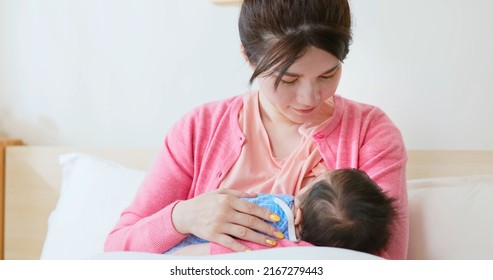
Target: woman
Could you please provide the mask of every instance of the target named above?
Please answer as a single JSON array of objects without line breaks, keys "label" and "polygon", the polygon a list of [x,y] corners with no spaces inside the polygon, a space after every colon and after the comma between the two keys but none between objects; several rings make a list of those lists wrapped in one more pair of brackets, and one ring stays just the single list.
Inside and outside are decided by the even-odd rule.
[{"label": "woman", "polygon": [[275,227],[262,220],[275,221],[280,218],[264,209],[239,198],[254,197],[256,193],[285,193],[294,195],[318,175],[325,171],[341,168],[357,168],[364,171],[391,196],[395,198],[399,217],[392,227],[391,238],[387,247],[380,255],[385,258],[404,259],[407,253],[408,221],[405,175],[406,153],[400,132],[383,112],[378,108],[348,100],[335,93],[340,80],[343,62],[348,52],[351,39],[351,16],[347,0],[245,0],[242,5],[239,21],[239,30],[244,55],[253,71],[250,82],[257,81],[258,89],[229,99],[200,106],[182,118],[169,132],[156,161],[131,205],[123,211],[119,221],[108,237],[105,246],[106,251],[123,250],[163,253],[191,234],[236,251],[250,250],[236,239],[272,246],[283,236]]}]

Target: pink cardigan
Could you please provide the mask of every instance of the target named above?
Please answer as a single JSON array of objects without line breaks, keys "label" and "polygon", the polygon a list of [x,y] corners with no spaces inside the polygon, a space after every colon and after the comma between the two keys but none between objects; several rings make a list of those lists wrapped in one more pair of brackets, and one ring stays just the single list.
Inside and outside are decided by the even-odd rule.
[{"label": "pink cardigan", "polygon": [[[208,103],[197,108],[186,115],[171,128],[153,166],[147,175],[131,205],[122,212],[120,219],[107,238],[104,251],[137,251],[161,253],[166,251],[177,244],[186,236],[176,231],[171,220],[171,214],[176,203],[218,188],[222,180],[239,157],[245,138],[238,124],[238,115],[243,103],[243,96],[236,96],[226,100]],[[344,168],[358,168],[363,170],[385,190],[388,194],[397,198],[399,217],[394,224],[391,240],[386,250],[380,254],[383,258],[396,259],[406,259],[408,238],[408,213],[405,169],[407,158],[401,134],[388,117],[379,108],[345,99],[335,94],[335,107],[333,115],[326,126],[313,135],[319,150],[329,169]]]}]

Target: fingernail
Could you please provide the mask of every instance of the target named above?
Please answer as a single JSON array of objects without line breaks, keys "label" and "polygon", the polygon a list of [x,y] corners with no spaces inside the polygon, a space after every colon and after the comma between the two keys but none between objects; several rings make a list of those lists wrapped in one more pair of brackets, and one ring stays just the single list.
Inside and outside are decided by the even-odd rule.
[{"label": "fingernail", "polygon": [[276,241],[275,241],[271,239],[267,239],[266,242],[266,243],[271,246],[275,246],[277,244]]},{"label": "fingernail", "polygon": [[275,230],[274,235],[279,239],[283,239],[284,238],[284,234],[280,232],[276,231]]},{"label": "fingernail", "polygon": [[252,250],[251,249],[247,249],[243,252],[252,252]]},{"label": "fingernail", "polygon": [[275,214],[271,214],[270,217],[271,220],[275,222],[280,221],[280,217],[279,216]]}]

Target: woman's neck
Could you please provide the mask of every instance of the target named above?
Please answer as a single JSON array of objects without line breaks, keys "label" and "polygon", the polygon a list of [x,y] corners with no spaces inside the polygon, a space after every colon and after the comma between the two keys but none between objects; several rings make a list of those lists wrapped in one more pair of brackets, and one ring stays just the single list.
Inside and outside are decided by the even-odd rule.
[{"label": "woman's neck", "polygon": [[293,122],[281,114],[259,93],[259,107],[260,115],[263,125],[268,136],[272,153],[274,157],[280,160],[288,158],[290,154],[294,151],[301,141],[301,136],[299,132],[300,124]]}]

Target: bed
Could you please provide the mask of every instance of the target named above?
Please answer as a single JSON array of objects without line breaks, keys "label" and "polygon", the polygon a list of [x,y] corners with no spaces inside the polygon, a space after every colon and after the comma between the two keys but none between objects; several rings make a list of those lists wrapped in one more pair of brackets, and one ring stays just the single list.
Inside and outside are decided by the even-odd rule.
[{"label": "bed", "polygon": [[[0,257],[4,259],[111,259],[121,257],[116,254],[102,253],[102,243],[107,233],[116,221],[119,213],[130,201],[145,173],[152,163],[159,148],[125,148],[55,147],[22,145],[22,141],[14,139],[0,139],[0,200],[2,213],[0,223]],[[489,206],[493,198],[493,151],[441,151],[409,150],[408,155],[408,188],[410,215],[410,232],[409,259],[493,259],[493,219],[493,206]],[[280,248],[250,253],[246,257],[240,253],[237,258],[274,258],[281,257],[302,258],[308,254],[311,258],[362,259],[373,258],[364,254],[353,254],[344,250],[323,248]],[[164,257],[143,253],[134,253],[130,258],[151,259]]]}]

